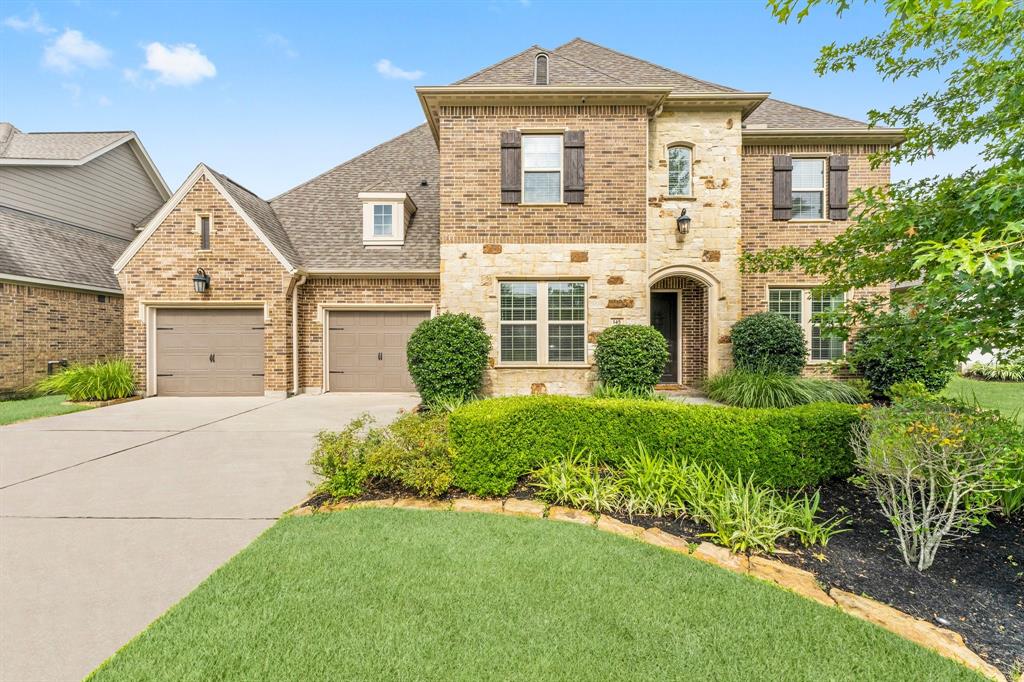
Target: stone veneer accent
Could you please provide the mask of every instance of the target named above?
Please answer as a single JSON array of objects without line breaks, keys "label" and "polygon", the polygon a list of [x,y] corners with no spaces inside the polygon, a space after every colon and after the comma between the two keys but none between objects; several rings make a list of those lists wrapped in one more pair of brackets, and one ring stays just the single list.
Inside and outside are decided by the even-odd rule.
[{"label": "stone veneer accent", "polygon": [[[665,110],[651,122],[648,143],[647,203],[648,267],[652,280],[661,276],[690,275],[692,280],[714,290],[705,312],[693,307],[703,302],[694,290],[684,297],[683,319],[692,330],[683,336],[681,348],[695,343],[692,329],[703,312],[703,323],[710,326],[711,347],[704,350],[703,367],[684,366],[684,383],[690,383],[731,364],[731,346],[728,342],[728,329],[741,317],[739,264],[741,227],[741,114],[740,110],[706,111]],[[668,194],[668,148],[678,143],[692,147],[692,197],[679,197]],[[691,219],[690,234],[679,238],[675,220],[684,208]]]},{"label": "stone veneer accent", "polygon": [[47,361],[66,359],[74,363],[85,363],[115,358],[122,354],[123,301],[121,296],[0,281],[0,394],[22,389],[47,375]]},{"label": "stone veneer accent", "polygon": [[[440,155],[440,244],[490,243],[499,244],[564,243],[642,243],[645,239],[644,156],[647,116],[643,106],[565,106],[441,107],[439,121]],[[500,132],[513,129],[528,130],[585,130],[585,202],[581,205],[509,205],[501,203],[500,180]]]},{"label": "stone veneer accent", "polygon": [[[645,250],[642,244],[514,244],[503,244],[500,253],[486,253],[481,244],[441,244],[442,275],[440,295],[441,311],[464,312],[480,316],[492,338],[490,367],[486,373],[484,391],[491,395],[506,395],[538,393],[585,394],[592,390],[594,375],[592,366],[595,335],[617,321],[627,324],[649,324],[648,291],[645,273]],[[499,360],[499,282],[503,279],[582,280],[587,282],[587,325],[588,341],[586,365],[546,367],[541,365],[501,367]],[[573,260],[571,253],[587,251],[587,260]]]},{"label": "stone veneer accent", "polygon": [[[782,246],[806,247],[821,239],[833,238],[852,226],[852,221],[817,220],[813,221],[772,221],[772,156],[781,154],[825,157],[831,154],[847,154],[849,161],[848,184],[852,210],[854,189],[890,184],[890,168],[888,162],[872,169],[868,155],[888,148],[883,145],[747,145],[743,146],[742,245],[743,253],[754,253]],[[769,286],[809,287],[823,283],[825,278],[809,276],[800,271],[767,273],[743,273],[742,278],[742,316],[767,311]],[[854,300],[889,294],[887,285],[855,290],[849,297]],[[808,365],[804,373],[811,374],[818,373],[824,365]]]},{"label": "stone veneer accent", "polygon": [[299,289],[299,351],[300,387],[313,393],[323,389],[323,321],[321,315],[322,307],[379,304],[384,308],[390,305],[400,304],[409,305],[422,304],[437,307],[439,299],[439,282],[437,278],[420,278],[319,277],[308,279]]},{"label": "stone veneer accent", "polygon": [[[265,344],[264,387],[266,392],[283,393],[291,388],[290,275],[250,228],[206,178],[201,177],[120,273],[118,279],[125,298],[124,332],[125,354],[135,364],[139,391],[146,391],[146,312],[144,304],[157,302],[168,307],[196,305],[213,308],[243,301],[263,304],[265,312]],[[207,212],[212,216],[210,250],[201,250],[195,215]],[[194,292],[192,277],[197,267],[203,267],[211,277],[209,292],[201,295]]]}]

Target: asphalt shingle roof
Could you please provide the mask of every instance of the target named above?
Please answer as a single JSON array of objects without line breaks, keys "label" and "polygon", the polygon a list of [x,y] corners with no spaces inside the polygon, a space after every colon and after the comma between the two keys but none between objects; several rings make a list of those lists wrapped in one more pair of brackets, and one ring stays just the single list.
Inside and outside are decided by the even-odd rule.
[{"label": "asphalt shingle roof", "polygon": [[767,99],[752,112],[744,122],[746,128],[766,126],[768,128],[809,129],[848,128],[868,128],[867,123],[800,106],[776,99]]},{"label": "asphalt shingle roof", "polygon": [[129,131],[93,132],[59,132],[23,133],[9,124],[0,123],[7,135],[0,134],[0,140],[6,137],[6,141],[0,142],[0,158],[60,161],[60,160],[73,161],[84,158],[117,141],[125,139],[133,134]]},{"label": "asphalt shingle roof", "polygon": [[[291,239],[303,267],[312,270],[356,270],[360,269],[411,270],[433,270],[439,268],[439,241],[438,194],[439,164],[437,148],[427,125],[423,124],[354,158],[271,200],[270,206]],[[411,197],[417,208],[406,232],[404,245],[400,247],[367,247],[363,246],[362,205],[358,193],[368,190],[404,192]]]},{"label": "asphalt shingle roof", "polygon": [[120,290],[112,268],[113,264],[129,244],[128,240],[106,235],[83,228],[0,205],[0,273],[19,276]]}]

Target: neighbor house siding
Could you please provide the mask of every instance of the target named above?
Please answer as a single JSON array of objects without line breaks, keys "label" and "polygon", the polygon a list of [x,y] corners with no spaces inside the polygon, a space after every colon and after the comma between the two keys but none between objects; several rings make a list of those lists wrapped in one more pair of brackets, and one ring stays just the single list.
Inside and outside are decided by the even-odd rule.
[{"label": "neighbor house siding", "polygon": [[118,296],[5,282],[0,282],[0,394],[26,387],[47,374],[47,361],[90,362],[118,357],[122,352],[123,300]]},{"label": "neighbor house siding", "polygon": [[[118,275],[118,279],[125,296],[125,353],[135,364],[140,391],[146,388],[146,324],[144,304],[198,304],[213,308],[239,302],[255,302],[265,308],[265,340],[264,389],[279,394],[291,388],[291,341],[289,285],[292,278],[251,229],[205,177],[199,179]],[[196,216],[200,213],[212,216],[210,250],[201,250]],[[195,294],[192,277],[199,266],[212,276],[207,294]]]},{"label": "neighbor house siding", "polygon": [[130,147],[130,143],[125,143],[81,166],[0,166],[0,202],[9,206],[109,234],[129,239],[135,236],[135,224],[163,203],[164,199]]},{"label": "neighbor house siding", "polygon": [[339,277],[319,277],[308,279],[299,289],[299,349],[300,387],[314,391],[323,390],[323,321],[321,313],[324,307],[380,305],[383,309],[392,304],[437,307],[439,300],[439,282],[437,278]]}]

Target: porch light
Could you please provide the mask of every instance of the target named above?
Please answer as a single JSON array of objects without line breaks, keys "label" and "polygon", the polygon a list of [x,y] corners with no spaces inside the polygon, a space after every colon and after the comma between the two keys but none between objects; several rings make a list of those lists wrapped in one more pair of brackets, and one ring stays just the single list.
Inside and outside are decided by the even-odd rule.
[{"label": "porch light", "polygon": [[205,293],[209,287],[210,277],[203,268],[198,268],[195,275],[192,277],[193,281],[195,292],[201,294]]},{"label": "porch light", "polygon": [[686,208],[682,208],[680,215],[676,218],[677,232],[681,235],[685,236],[689,231],[691,219],[687,214]]}]

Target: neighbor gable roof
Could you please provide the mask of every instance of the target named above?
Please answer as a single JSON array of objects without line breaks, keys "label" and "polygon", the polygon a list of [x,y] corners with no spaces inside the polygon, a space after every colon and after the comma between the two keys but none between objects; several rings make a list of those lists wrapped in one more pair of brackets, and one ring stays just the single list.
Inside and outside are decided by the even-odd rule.
[{"label": "neighbor gable roof", "polygon": [[199,180],[206,177],[267,248],[288,271],[293,273],[298,270],[298,256],[281,224],[267,202],[227,177],[200,163],[181,186],[156,214],[151,217],[145,227],[115,263],[113,269],[115,273],[119,273],[157,230],[164,220],[180,203]]}]

